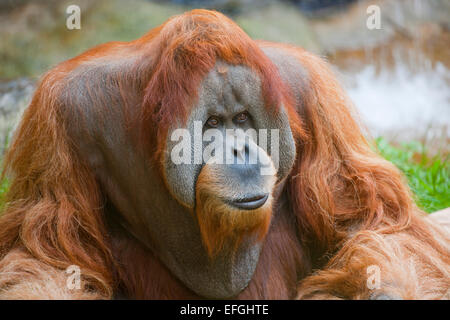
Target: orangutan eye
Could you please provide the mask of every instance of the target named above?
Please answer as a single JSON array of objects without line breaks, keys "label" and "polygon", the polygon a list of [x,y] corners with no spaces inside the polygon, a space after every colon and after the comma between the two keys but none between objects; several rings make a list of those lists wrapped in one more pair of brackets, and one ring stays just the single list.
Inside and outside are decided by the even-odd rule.
[{"label": "orangutan eye", "polygon": [[219,125],[220,121],[217,117],[213,116],[209,117],[206,123],[209,127],[214,128],[215,128]]},{"label": "orangutan eye", "polygon": [[234,117],[235,122],[239,123],[243,123],[247,121],[249,116],[247,112],[243,112],[241,113],[240,113]]}]

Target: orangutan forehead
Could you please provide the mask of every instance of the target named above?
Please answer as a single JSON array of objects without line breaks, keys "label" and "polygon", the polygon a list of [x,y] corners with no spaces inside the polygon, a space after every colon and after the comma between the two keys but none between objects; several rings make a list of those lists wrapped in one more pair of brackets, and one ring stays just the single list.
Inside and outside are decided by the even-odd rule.
[{"label": "orangutan forehead", "polygon": [[240,65],[229,65],[223,62],[219,61],[211,71],[207,75],[200,85],[199,94],[198,105],[207,109],[209,113],[236,113],[246,110],[248,106],[259,106],[263,104],[261,88],[261,81],[258,75],[248,67]]}]

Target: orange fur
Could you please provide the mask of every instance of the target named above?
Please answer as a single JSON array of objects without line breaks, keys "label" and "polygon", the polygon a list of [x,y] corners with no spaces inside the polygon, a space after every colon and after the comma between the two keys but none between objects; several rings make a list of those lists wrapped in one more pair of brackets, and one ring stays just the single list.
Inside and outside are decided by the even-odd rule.
[{"label": "orange fur", "polygon": [[[137,120],[141,125],[141,133],[139,138],[141,145],[156,147],[153,153],[155,159],[159,160],[165,147],[166,136],[168,127],[172,124],[186,121],[190,109],[197,99],[197,89],[201,81],[212,68],[219,59],[233,65],[246,65],[250,67],[260,76],[263,95],[268,109],[279,107],[282,102],[288,103],[290,99],[285,85],[281,80],[275,67],[259,48],[257,44],[228,18],[218,12],[201,10],[193,10],[187,13],[172,18],[137,41],[142,45],[151,41],[155,42],[148,54],[143,55],[140,61],[143,67],[151,61],[152,66],[144,92],[143,104]],[[158,123],[158,126],[151,126],[150,123]]]},{"label": "orange fur", "polygon": [[[366,268],[371,265],[377,265],[381,268],[386,292],[393,292],[400,298],[443,298],[450,285],[450,267],[449,234],[434,224],[425,221],[423,213],[416,207],[406,184],[398,169],[375,153],[363,137],[355,120],[351,104],[324,61],[302,50],[286,47],[307,68],[310,78],[309,87],[305,93],[303,116],[309,138],[302,141],[302,150],[289,186],[289,195],[298,218],[300,230],[313,251],[314,259],[319,261],[317,274],[302,281],[298,297],[314,297],[314,293],[320,297],[369,298],[371,294],[365,284]],[[406,280],[418,284],[413,294]],[[413,259],[412,265],[408,257]]]},{"label": "orange fur", "polygon": [[[198,197],[204,210],[197,212],[206,245],[213,253],[233,227],[249,227],[260,237],[266,235],[259,264],[251,284],[238,296],[244,298],[291,298],[298,280],[302,280],[298,290],[298,298],[331,298],[364,299],[376,294],[365,286],[367,266],[376,265],[381,269],[382,293],[403,298],[448,298],[450,257],[449,234],[425,219],[414,203],[405,182],[398,170],[371,150],[354,119],[349,101],[324,61],[298,48],[253,41],[233,22],[217,12],[195,10],[173,18],[136,41],[102,45],[58,66],[43,77],[5,158],[5,168],[12,174],[6,207],[0,217],[0,297],[21,298],[111,298],[120,286],[132,297],[179,298],[195,296],[174,278],[149,250],[142,248],[128,235],[121,241],[106,228],[102,194],[92,170],[82,160],[66,129],[71,120],[62,115],[60,96],[69,75],[81,64],[102,58],[111,60],[131,56],[136,58],[132,67],[136,78],[129,79],[119,74],[112,80],[120,86],[133,80],[143,95],[135,98],[142,103],[139,115],[129,118],[140,125],[139,143],[152,150],[157,166],[161,157],[169,124],[185,119],[195,99],[199,83],[218,58],[232,64],[246,64],[261,76],[266,105],[269,109],[284,104],[287,108],[298,151],[296,164],[287,180],[281,195],[274,199],[273,216],[280,216],[268,229],[271,214],[267,211],[256,213],[260,220],[237,219],[217,222],[204,217],[221,211],[208,196],[208,188],[213,188],[210,175],[200,179]],[[267,45],[277,46],[295,56],[308,71],[308,88],[301,88],[302,105],[295,108],[292,96],[274,66],[258,47]],[[62,287],[62,271],[71,264],[79,265],[83,271],[83,291],[70,293]],[[106,93],[98,88],[90,88],[101,102]],[[128,107],[129,93],[121,91],[123,106]],[[311,259],[315,273],[306,278]],[[210,235],[218,231],[224,234],[215,238]],[[227,218],[232,213],[224,209]]]},{"label": "orange fur", "polygon": [[[111,253],[105,239],[106,231],[103,224],[100,196],[97,184],[89,169],[78,160],[65,131],[64,122],[61,118],[58,109],[57,96],[62,77],[56,72],[50,72],[43,79],[23,117],[21,124],[5,158],[5,167],[13,173],[6,200],[7,205],[0,217],[0,257],[4,266],[8,269],[8,260],[14,264],[16,258],[10,258],[9,252],[16,249],[27,254],[25,259],[33,258],[53,268],[63,269],[71,265],[83,266],[85,279],[95,291],[105,297],[110,297],[112,280],[109,270],[112,265]],[[0,271],[0,282],[9,275]],[[16,285],[7,281],[8,286]],[[23,280],[18,276],[17,281]]]}]

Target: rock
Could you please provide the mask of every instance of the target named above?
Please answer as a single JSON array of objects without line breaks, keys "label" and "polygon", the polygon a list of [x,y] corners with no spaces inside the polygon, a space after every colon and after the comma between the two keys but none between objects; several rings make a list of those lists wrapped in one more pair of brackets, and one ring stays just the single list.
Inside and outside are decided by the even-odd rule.
[{"label": "rock", "polygon": [[13,133],[19,122],[24,109],[28,106],[35,88],[35,82],[28,78],[21,78],[13,81],[0,82],[0,152],[2,156],[5,150],[5,149],[11,138]]},{"label": "rock", "polygon": [[433,220],[433,221],[447,229],[450,233],[450,208],[446,208],[446,209],[441,210],[433,213],[429,215],[429,218]]}]

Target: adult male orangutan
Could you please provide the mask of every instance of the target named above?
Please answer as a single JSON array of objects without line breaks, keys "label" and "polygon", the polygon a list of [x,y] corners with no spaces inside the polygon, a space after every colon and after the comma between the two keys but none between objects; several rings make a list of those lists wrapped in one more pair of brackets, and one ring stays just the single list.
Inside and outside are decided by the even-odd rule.
[{"label": "adult male orangutan", "polygon": [[[60,64],[43,76],[4,160],[11,180],[6,205],[0,218],[0,298],[53,298],[94,299],[103,298],[171,299],[198,298],[281,299],[373,299],[448,298],[450,275],[449,233],[430,221],[414,204],[410,192],[397,169],[374,152],[364,138],[352,115],[348,100],[325,62],[302,49],[287,45],[252,40],[232,21],[217,11],[195,10],[172,18],[135,41],[106,43]],[[196,129],[201,135],[211,129],[242,143],[224,145],[224,152],[237,161],[221,163],[213,151],[209,160],[202,157],[208,147],[204,137],[178,154],[183,131],[195,139]],[[67,267],[77,265],[81,272],[81,288],[68,285]],[[237,135],[250,129],[267,136]],[[253,153],[258,155],[256,163],[249,161]],[[188,161],[173,161],[176,154]]]}]

